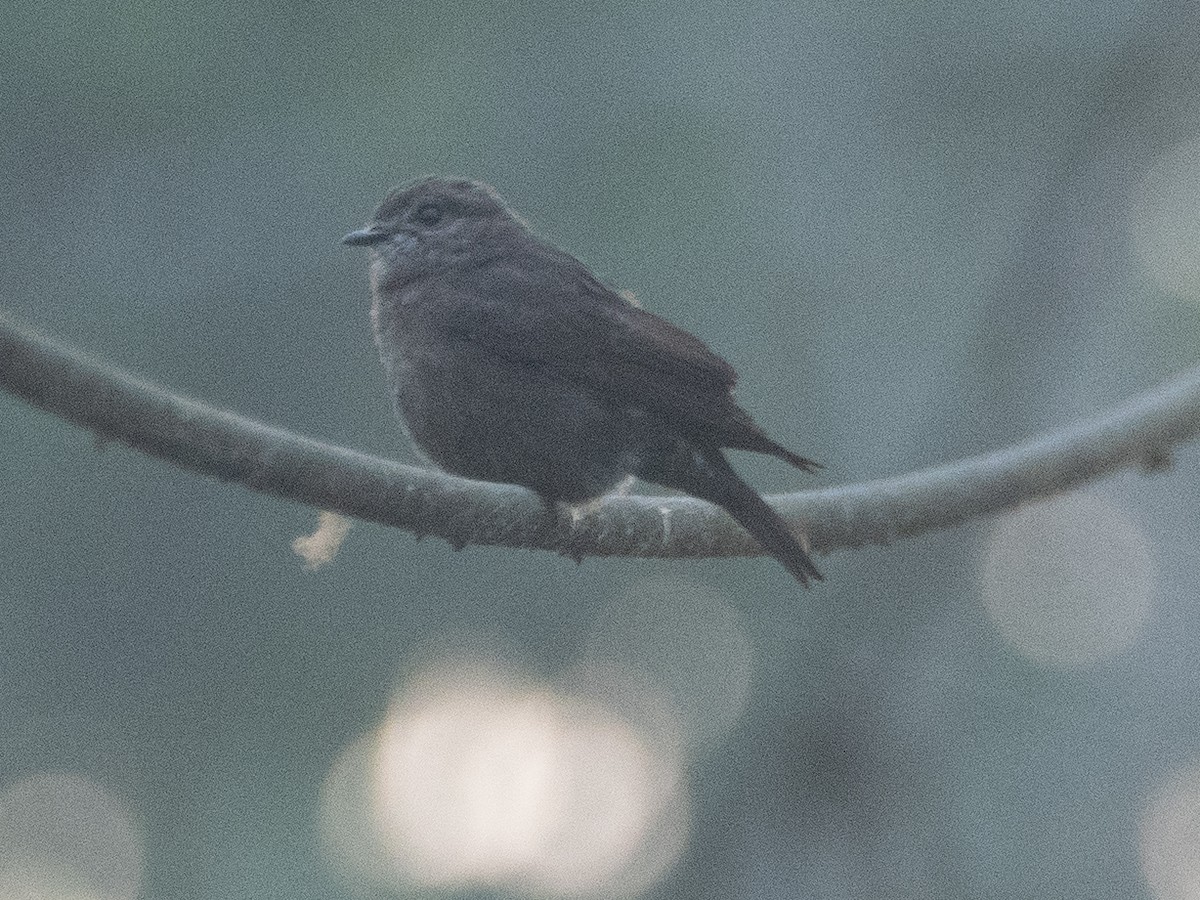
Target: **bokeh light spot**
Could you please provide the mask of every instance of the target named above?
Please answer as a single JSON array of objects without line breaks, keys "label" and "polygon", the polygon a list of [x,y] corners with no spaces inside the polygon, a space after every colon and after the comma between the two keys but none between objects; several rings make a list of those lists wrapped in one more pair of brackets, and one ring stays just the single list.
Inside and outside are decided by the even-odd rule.
[{"label": "bokeh light spot", "polygon": [[16,782],[0,793],[0,900],[133,900],[137,897],[143,869],[144,845],[141,831],[120,800],[85,778],[69,773],[38,773]]},{"label": "bokeh light spot", "polygon": [[1147,805],[1140,822],[1139,834],[1140,854],[1143,873],[1157,900],[1194,900],[1200,896],[1200,768],[1193,768],[1165,779]]},{"label": "bokeh light spot", "polygon": [[1149,542],[1140,528],[1114,502],[1102,496],[1078,492],[1028,506],[1004,516],[993,529],[987,541],[982,567],[982,598],[988,614],[1005,639],[1020,653],[1042,664],[1066,668],[1086,666],[1108,658],[1129,646],[1136,638],[1149,613],[1154,578]]},{"label": "bokeh light spot", "polygon": [[1133,247],[1139,260],[1151,278],[1171,294],[1200,302],[1200,136],[1178,145],[1154,162],[1146,171],[1134,195],[1130,226]]},{"label": "bokeh light spot", "polygon": [[523,677],[501,666],[460,659],[422,670],[400,690],[384,722],[368,742],[349,748],[331,772],[324,791],[325,843],[346,873],[374,881],[428,890],[497,889],[543,897],[632,896],[652,886],[676,862],[686,842],[687,820],[678,742],[662,738],[670,729],[646,729],[602,697],[585,694],[578,678],[571,690]]}]

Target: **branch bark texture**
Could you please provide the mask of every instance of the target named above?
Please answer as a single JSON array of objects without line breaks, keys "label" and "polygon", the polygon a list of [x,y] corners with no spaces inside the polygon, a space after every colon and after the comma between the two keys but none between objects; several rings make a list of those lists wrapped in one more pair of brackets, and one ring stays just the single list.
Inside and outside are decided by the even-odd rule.
[{"label": "branch bark texture", "polygon": [[[573,556],[701,557],[757,555],[760,548],[721,509],[689,497],[612,496],[579,515],[549,510],[535,495],[519,487],[478,482],[382,459],[315,440],[206,405],[126,374],[20,325],[0,313],[0,386],[27,402],[96,433],[182,467],[269,494],[424,535],[437,535],[457,547],[480,544],[551,550]],[[1124,468],[1162,469],[1175,446],[1200,432],[1200,366],[1091,419],[1001,450],[888,479],[767,497],[786,518],[808,532],[813,548],[820,552],[875,543],[959,524],[1069,489]]]}]

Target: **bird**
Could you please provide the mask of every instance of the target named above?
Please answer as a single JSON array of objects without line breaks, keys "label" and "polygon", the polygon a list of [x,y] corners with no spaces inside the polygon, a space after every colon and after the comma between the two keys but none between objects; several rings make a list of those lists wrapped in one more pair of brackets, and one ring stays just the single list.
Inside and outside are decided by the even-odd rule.
[{"label": "bird", "polygon": [[700,339],[643,308],[597,278],[581,260],[536,235],[491,186],[470,179],[427,177],[391,190],[366,225],[345,235],[343,244],[370,248],[371,322],[396,412],[423,455],[444,470],[471,479],[520,485],[540,495],[547,504],[580,505],[604,496],[633,476],[720,505],[803,585],[822,578],[803,542],[764,499],[734,471],[723,450],[743,450],[773,456],[806,473],[821,467],[770,438],[735,400],[736,370]]}]

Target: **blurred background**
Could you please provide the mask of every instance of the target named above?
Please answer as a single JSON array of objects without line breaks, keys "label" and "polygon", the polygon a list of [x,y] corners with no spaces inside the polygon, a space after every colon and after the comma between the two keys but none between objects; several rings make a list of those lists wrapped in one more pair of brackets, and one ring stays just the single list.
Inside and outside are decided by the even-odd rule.
[{"label": "blurred background", "polygon": [[[542,553],[447,546],[358,524],[332,565],[306,572],[289,545],[315,526],[315,511],[207,480],[132,453],[0,395],[0,898],[778,897],[1187,898],[1200,882],[1200,449],[1184,446],[1166,473],[1123,475],[991,521],[820,560],[828,581],[805,593],[771,560],[573,562]],[[1200,341],[1200,10],[1193,2],[652,3],[33,3],[0,12],[0,302],[6,312],[129,370],[216,405],[371,453],[414,459],[393,419],[368,331],[366,255],[338,245],[395,183],[432,173],[490,181],[535,228],[646,305],[702,337],[740,369],[739,399],[778,440],[828,465],[818,481],[752,457],[735,462],[764,491],[877,478],[985,451],[1088,416],[1194,363]]]}]

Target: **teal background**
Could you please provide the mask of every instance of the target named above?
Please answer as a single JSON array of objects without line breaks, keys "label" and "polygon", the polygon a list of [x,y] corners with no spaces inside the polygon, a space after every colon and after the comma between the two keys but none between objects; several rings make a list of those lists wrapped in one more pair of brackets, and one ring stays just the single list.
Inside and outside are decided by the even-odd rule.
[{"label": "teal background", "polygon": [[[0,12],[0,282],[5,310],[110,362],[218,406],[368,452],[414,460],[391,416],[367,323],[366,259],[337,241],[367,219],[389,186],[428,173],[487,180],[538,230],[657,312],[699,335],[740,369],[739,399],[778,440],[828,465],[817,482],[769,461],[740,457],[737,466],[767,492],[875,478],[982,452],[1094,413],[1194,362],[1200,333],[1200,290],[1167,289],[1137,260],[1128,229],[1146,171],[1167,152],[1200,133],[1200,13],[1185,2],[948,3],[250,3],[18,3]],[[664,578],[717,591],[740,613],[755,663],[747,706],[726,739],[688,765],[691,835],[679,864],[651,890],[652,897],[1153,897],[1139,859],[1139,820],[1156,783],[1200,758],[1197,528],[1200,456],[1186,445],[1165,474],[1124,474],[1095,487],[1136,521],[1154,549],[1153,611],[1135,643],[1084,669],[1049,668],[1021,655],[994,629],[979,601],[977,555],[990,523],[825,557],[826,584],[804,593],[771,561],[585,561],[493,548],[465,550],[359,524],[333,566],[302,572],[289,542],[312,527],[314,511],[194,476],[93,437],[5,396],[0,403],[0,789],[38,771],[80,772],[122,799],[145,834],[143,897],[391,897],[385,887],[348,884],[322,852],[317,821],[321,783],[341,749],[378,723],[408,658],[448,633],[502,643],[527,670],[553,678],[613,606]]]}]

